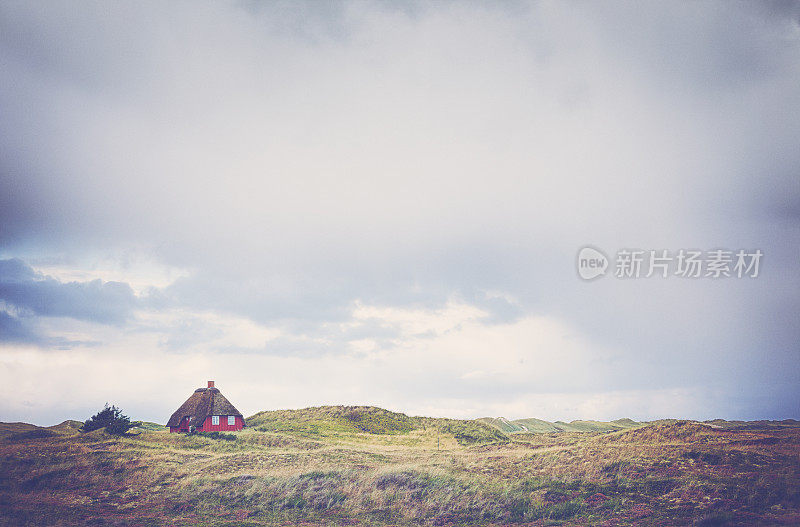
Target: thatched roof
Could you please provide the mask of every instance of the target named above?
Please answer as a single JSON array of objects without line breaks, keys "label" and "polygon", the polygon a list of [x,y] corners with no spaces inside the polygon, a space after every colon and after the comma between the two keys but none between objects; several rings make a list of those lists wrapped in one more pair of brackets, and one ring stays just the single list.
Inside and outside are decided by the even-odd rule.
[{"label": "thatched roof", "polygon": [[222,395],[218,389],[214,387],[208,388],[199,388],[191,395],[189,399],[174,412],[165,426],[178,427],[182,419],[187,416],[191,416],[190,425],[198,427],[202,425],[208,416],[213,415],[239,416],[244,420],[243,415]]}]

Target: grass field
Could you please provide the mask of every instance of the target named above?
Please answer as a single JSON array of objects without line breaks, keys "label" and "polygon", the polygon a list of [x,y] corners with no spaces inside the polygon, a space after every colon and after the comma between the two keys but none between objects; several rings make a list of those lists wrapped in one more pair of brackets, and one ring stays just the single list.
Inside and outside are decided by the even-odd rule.
[{"label": "grass field", "polygon": [[619,429],[603,432],[574,421],[573,425],[594,430],[579,433],[568,427],[558,431],[504,433],[486,422],[412,417],[372,407],[325,407],[300,410],[261,412],[249,418],[247,430],[217,438],[171,434],[151,422],[121,438],[99,431],[82,434],[73,420],[47,429],[19,423],[0,423],[0,524],[7,525],[530,525],[800,525],[800,430],[796,421],[747,423],[666,421],[650,424],[622,422]]}]

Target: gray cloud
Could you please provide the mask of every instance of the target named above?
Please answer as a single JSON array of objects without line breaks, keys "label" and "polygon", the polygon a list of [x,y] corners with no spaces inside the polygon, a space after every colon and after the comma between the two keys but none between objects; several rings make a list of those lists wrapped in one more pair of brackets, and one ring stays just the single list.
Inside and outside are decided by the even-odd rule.
[{"label": "gray cloud", "polygon": [[[66,283],[39,275],[18,260],[3,261],[2,300],[37,317],[61,316],[123,326],[137,307],[155,312],[170,307],[233,314],[286,331],[268,352],[312,357],[344,352],[354,335],[330,328],[349,320],[353,304],[439,308],[454,296],[488,311],[487,325],[531,315],[554,316],[572,325],[598,346],[617,350],[619,371],[596,380],[595,389],[675,385],[711,386],[733,395],[740,415],[781,416],[800,405],[798,346],[800,216],[800,153],[796,147],[800,126],[800,35],[797,3],[601,4],[468,3],[343,4],[295,3],[80,7],[5,2],[0,9],[0,152],[0,252],[3,256],[112,254],[141,246],[162,264],[188,270],[185,277],[139,300],[125,284],[105,282]],[[578,281],[573,266],[576,250],[587,242],[604,249],[759,248],[765,252],[763,275],[756,280]],[[179,350],[219,335],[187,321],[163,328],[165,349]],[[477,385],[454,376],[424,383],[465,395]],[[499,382],[481,381],[480,396],[526,390]],[[7,334],[25,338],[22,318],[6,319]],[[372,328],[363,333],[391,348],[394,337]],[[327,339],[335,344],[311,346],[307,338]],[[765,385],[775,397],[762,398]]]},{"label": "gray cloud", "polygon": [[35,316],[21,316],[0,309],[0,343],[32,345],[47,349],[69,350],[77,347],[88,348],[100,346],[100,342],[95,340],[79,340],[56,336],[47,335],[41,328]]},{"label": "gray cloud", "polygon": [[67,317],[106,324],[121,324],[130,316],[137,303],[136,297],[128,284],[95,280],[88,282],[75,282],[63,283],[53,278],[37,273],[20,259],[0,260],[0,300],[15,310],[32,315],[47,317]]},{"label": "gray cloud", "polygon": [[7,342],[42,342],[41,338],[24,325],[22,321],[18,318],[5,311],[0,311],[0,340]]}]

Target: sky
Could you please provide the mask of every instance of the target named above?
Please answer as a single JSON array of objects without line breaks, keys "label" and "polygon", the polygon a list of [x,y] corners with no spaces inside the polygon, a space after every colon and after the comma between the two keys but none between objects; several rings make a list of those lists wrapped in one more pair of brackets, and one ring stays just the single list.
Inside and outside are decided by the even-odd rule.
[{"label": "sky", "polygon": [[[264,410],[335,404],[375,405],[414,415],[561,419],[800,419],[800,4],[796,2],[157,2],[47,3],[3,1],[0,12],[0,420],[51,425],[67,419],[85,420],[108,401],[135,419],[162,422],[196,389],[211,379],[245,416]],[[700,251],[706,263],[713,250],[761,252],[757,275],[706,276],[616,276],[620,251]],[[609,271],[591,281],[579,277],[577,254],[588,245],[607,257]]]}]

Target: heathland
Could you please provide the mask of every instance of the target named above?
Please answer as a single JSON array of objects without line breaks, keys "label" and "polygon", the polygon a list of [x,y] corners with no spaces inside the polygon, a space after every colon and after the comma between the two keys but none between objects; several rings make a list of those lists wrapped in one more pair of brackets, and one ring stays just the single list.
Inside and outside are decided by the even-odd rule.
[{"label": "heathland", "polygon": [[299,410],[265,411],[249,417],[243,432],[206,435],[169,434],[161,425],[147,423],[120,437],[98,430],[83,434],[77,420],[46,428],[22,423],[0,423],[0,525],[463,525],[800,525],[800,422],[661,421],[643,424],[626,419],[606,423],[594,421],[550,422],[533,419],[511,421],[500,418],[465,420],[413,417],[373,407],[324,407]]}]

